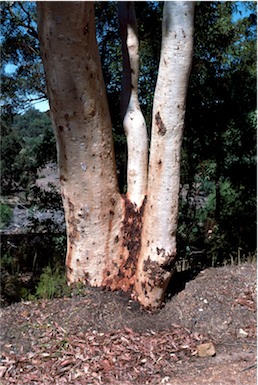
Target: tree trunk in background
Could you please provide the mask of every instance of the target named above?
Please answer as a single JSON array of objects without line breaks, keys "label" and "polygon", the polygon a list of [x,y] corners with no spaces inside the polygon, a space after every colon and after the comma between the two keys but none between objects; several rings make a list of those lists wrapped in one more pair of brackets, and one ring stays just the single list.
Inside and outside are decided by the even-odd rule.
[{"label": "tree trunk in background", "polygon": [[138,210],[142,205],[147,193],[147,174],[148,152],[148,144],[146,123],[140,108],[138,98],[139,57],[138,49],[139,45],[137,29],[137,24],[133,2],[122,1],[118,3],[119,17],[120,26],[122,41],[123,67],[123,74],[121,96],[121,110],[124,128],[127,140],[128,152],[127,179],[127,196],[130,201],[136,204]]},{"label": "tree trunk in background", "polygon": [[166,2],[164,9],[162,47],[158,78],[154,101],[151,151],[147,186],[147,163],[148,155],[146,126],[138,103],[138,84],[139,60],[136,22],[132,3],[119,4],[123,47],[124,69],[122,107],[123,122],[128,142],[128,192],[125,198],[121,196],[118,189],[111,124],[95,33],[94,6],[92,2],[38,2],[38,25],[43,63],[45,69],[51,112],[57,143],[61,188],[67,227],[67,274],[69,283],[80,281],[90,285],[131,291],[145,307],[156,308],[162,304],[167,284],[172,273],[176,255],[176,238],[180,166],[180,155],[184,121],[186,94],[191,63],[193,39],[193,2]]},{"label": "tree trunk in background", "polygon": [[180,180],[180,166],[181,148],[184,124],[186,98],[192,59],[193,45],[194,11],[194,6],[193,2],[164,2],[162,30],[162,45],[158,76],[154,99],[150,157],[147,200],[143,220],[142,242],[140,255],[137,270],[136,291],[140,302],[146,307],[158,307],[162,301],[169,280],[172,274],[176,256],[176,238]]}]

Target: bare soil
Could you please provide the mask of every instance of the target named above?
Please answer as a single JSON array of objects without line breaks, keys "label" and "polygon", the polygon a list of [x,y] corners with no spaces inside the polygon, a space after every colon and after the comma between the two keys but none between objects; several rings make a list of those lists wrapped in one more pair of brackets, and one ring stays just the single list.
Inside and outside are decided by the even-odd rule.
[{"label": "bare soil", "polygon": [[[155,384],[180,385],[256,385],[256,264],[246,264],[241,266],[229,266],[218,268],[210,268],[200,272],[194,279],[189,280],[189,272],[177,273],[169,295],[162,309],[154,313],[146,312],[126,294],[119,292],[112,292],[89,288],[82,289],[80,295],[76,294],[71,298],[63,298],[33,302],[24,302],[11,305],[1,310],[1,349],[0,384],[60,385],[65,384],[89,385],[93,384],[132,385]],[[216,355],[201,357],[200,346],[206,342],[214,344]]]}]

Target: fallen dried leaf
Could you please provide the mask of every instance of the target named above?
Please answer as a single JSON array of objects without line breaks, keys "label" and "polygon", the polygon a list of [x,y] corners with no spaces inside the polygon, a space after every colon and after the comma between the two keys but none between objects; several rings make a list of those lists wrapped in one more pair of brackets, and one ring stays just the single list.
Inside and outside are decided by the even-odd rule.
[{"label": "fallen dried leaf", "polygon": [[4,375],[7,369],[8,368],[4,366],[0,366],[0,377],[1,379]]},{"label": "fallen dried leaf", "polygon": [[130,334],[134,334],[134,333],[132,329],[127,327],[128,326],[124,326],[125,331]]},{"label": "fallen dried leaf", "polygon": [[75,360],[71,359],[67,359],[63,361],[60,363],[61,368],[62,367],[67,366],[68,365],[76,363],[75,362]]}]

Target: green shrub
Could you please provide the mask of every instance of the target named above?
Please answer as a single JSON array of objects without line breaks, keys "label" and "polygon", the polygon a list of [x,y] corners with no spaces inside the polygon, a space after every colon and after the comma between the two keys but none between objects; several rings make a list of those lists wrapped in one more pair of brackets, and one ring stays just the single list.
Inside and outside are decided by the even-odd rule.
[{"label": "green shrub", "polygon": [[9,224],[13,214],[13,211],[11,207],[5,204],[0,204],[0,227],[1,229],[5,227]]},{"label": "green shrub", "polygon": [[20,264],[18,258],[8,253],[6,253],[1,256],[1,269],[7,272],[9,273],[7,274],[15,275],[19,274],[20,270]]},{"label": "green shrub", "polygon": [[43,273],[41,274],[39,282],[36,288],[35,298],[52,299],[55,297],[59,297],[66,296],[71,294],[71,289],[67,286],[65,274],[63,270],[59,268],[53,269],[49,266],[48,266],[43,269]]}]

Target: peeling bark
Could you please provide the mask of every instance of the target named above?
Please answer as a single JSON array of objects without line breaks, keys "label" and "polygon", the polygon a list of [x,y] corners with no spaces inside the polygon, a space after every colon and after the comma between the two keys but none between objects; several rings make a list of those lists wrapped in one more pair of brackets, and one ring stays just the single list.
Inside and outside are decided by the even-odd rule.
[{"label": "peeling bark", "polygon": [[122,42],[123,66],[123,74],[121,96],[121,110],[124,130],[127,138],[128,154],[127,177],[127,197],[140,208],[145,198],[147,190],[147,173],[148,149],[147,130],[145,120],[141,111],[138,99],[139,56],[139,47],[136,16],[134,10],[134,2],[123,1],[118,3],[118,10]]},{"label": "peeling bark", "polygon": [[[137,263],[141,247],[142,219],[146,200],[144,200],[140,210],[138,210],[136,204],[131,202],[125,195],[124,198],[124,205],[125,209],[121,232],[123,251],[120,256],[119,263],[114,263],[105,270],[105,278],[103,281],[104,286],[108,287],[114,290],[120,289],[124,291],[132,291],[135,283],[135,276]],[[117,236],[117,242],[120,240]]]},{"label": "peeling bark", "polygon": [[147,200],[143,219],[142,246],[137,268],[135,290],[138,296],[138,300],[146,307],[155,308],[161,306],[167,285],[172,275],[176,256],[176,238],[180,176],[180,162],[185,110],[185,104],[192,57],[193,42],[194,6],[192,2],[181,2],[173,1],[164,3],[162,31],[162,46],[157,83],[154,97],[152,133],[150,155]]}]

